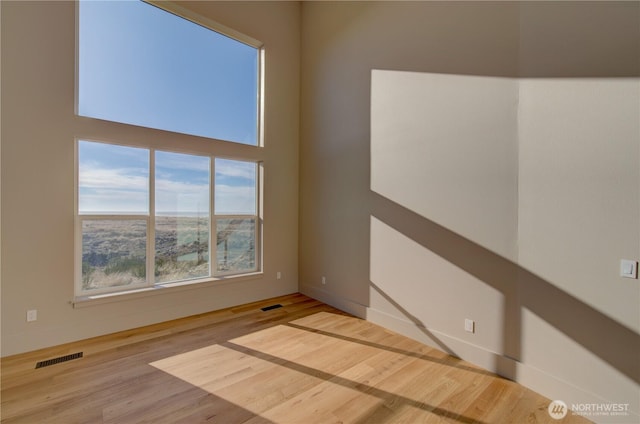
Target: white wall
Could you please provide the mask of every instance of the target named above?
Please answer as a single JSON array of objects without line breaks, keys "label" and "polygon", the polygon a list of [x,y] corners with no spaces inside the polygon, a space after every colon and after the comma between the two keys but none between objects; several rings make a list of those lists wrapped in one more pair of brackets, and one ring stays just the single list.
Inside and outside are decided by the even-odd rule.
[{"label": "white wall", "polygon": [[[534,274],[522,273],[520,284],[522,307],[521,362],[577,387],[588,389],[612,402],[629,403],[636,412],[640,411],[639,382],[640,282],[619,277],[620,258],[639,259],[640,254],[640,78],[595,78],[565,79],[551,78],[546,79],[525,79],[520,82],[519,193],[519,265]],[[546,392],[562,395],[556,388],[543,386]],[[580,402],[580,394],[575,394],[572,401]]]},{"label": "white wall", "polygon": [[[361,305],[368,305],[370,297],[369,280],[370,218],[374,209],[380,214],[389,205],[379,197],[371,196],[370,134],[371,74],[372,69],[471,75],[510,76],[517,70],[517,48],[518,10],[513,3],[483,4],[428,2],[305,2],[302,13],[302,101],[301,118],[300,267],[302,288],[310,286],[320,290],[327,290],[340,299],[347,299]],[[506,235],[513,227],[501,233],[495,245],[506,246],[514,242]],[[461,158],[459,168],[470,162],[470,158]],[[327,282],[326,286],[320,285],[323,274]]]},{"label": "white wall", "polygon": [[[373,207],[370,246],[370,280],[374,288],[369,299],[370,309],[404,316],[402,311],[388,306],[390,297],[409,314],[419,319],[423,326],[466,340],[491,352],[503,353],[504,304],[508,294],[512,295],[514,272],[510,281],[494,281],[486,285],[477,273],[461,266],[473,252],[451,251],[447,254],[430,245],[431,236],[415,233],[422,224],[451,230],[457,236],[511,261],[517,260],[518,160],[517,140],[518,84],[514,78],[454,75],[382,70],[373,70],[371,78],[371,189],[380,202],[386,204],[389,212],[382,212]],[[461,330],[461,322],[451,317],[452,305],[479,323],[477,333],[472,336]],[[406,220],[393,217],[401,212],[413,215],[410,228]],[[430,294],[427,308],[423,296],[415,293]]]},{"label": "white wall", "polygon": [[494,252],[512,260],[516,260],[517,206],[517,140],[518,85],[516,80],[509,78],[452,75],[378,70],[373,69],[371,77],[371,190],[384,197],[446,228],[454,229],[461,236],[482,244]]},{"label": "white wall", "polygon": [[[297,291],[298,148],[300,4],[261,2],[180,3],[185,7],[263,42],[266,48],[265,147],[261,149],[224,142],[213,142],[205,148],[201,139],[83,118],[74,115],[75,7],[74,2],[22,2],[2,1],[2,352],[3,356],[204,312]],[[153,296],[124,298],[119,302],[96,304],[76,309],[69,303],[73,298],[73,205],[74,137],[105,138],[127,142],[152,142],[155,147],[170,147],[177,142],[187,149],[229,156],[241,154],[264,161],[265,171],[264,275],[227,284],[208,286],[194,286],[182,291],[166,290]],[[38,322],[25,323],[26,309],[38,309]],[[276,280],[277,271],[282,272],[282,280]]]},{"label": "white wall", "polygon": [[[550,397],[570,403],[628,403],[636,415],[639,411],[640,293],[638,280],[621,279],[618,274],[619,258],[640,259],[640,166],[639,91],[640,10],[638,4],[573,2],[490,3],[486,2],[320,3],[303,3],[300,258],[302,291],[514,379]],[[464,333],[464,318],[476,319],[476,334]],[[614,417],[592,416],[595,421],[615,422]],[[618,417],[618,423],[638,420],[637,416]]]}]

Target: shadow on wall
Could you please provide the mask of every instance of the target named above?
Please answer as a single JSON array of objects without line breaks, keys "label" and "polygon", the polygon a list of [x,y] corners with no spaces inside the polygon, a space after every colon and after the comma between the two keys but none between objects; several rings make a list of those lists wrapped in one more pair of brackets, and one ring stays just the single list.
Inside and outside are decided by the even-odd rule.
[{"label": "shadow on wall", "polygon": [[[636,383],[640,383],[639,334],[518,264],[524,259],[539,273],[551,270],[580,293],[579,284],[596,284],[602,264],[583,264],[592,252],[611,262],[608,251],[581,245],[598,240],[598,245],[611,246],[634,240],[633,235],[623,238],[618,228],[608,224],[613,208],[597,209],[607,198],[623,205],[619,216],[632,228],[637,222],[634,203],[624,203],[629,190],[637,190],[637,182],[629,172],[638,166],[618,158],[637,155],[637,98],[633,81],[541,81],[525,84],[514,78],[456,75],[380,70],[371,71],[370,306],[373,310],[388,311],[390,305],[444,351],[454,353],[434,332],[456,338],[465,336],[451,318],[465,312],[477,317],[490,330],[465,341],[495,353],[495,371],[515,379],[518,361],[551,373],[562,367],[570,376],[584,373],[572,365],[585,359],[552,344],[556,329]],[[556,260],[564,255],[561,265],[579,267],[575,281],[555,270]],[[617,139],[602,151],[602,138]],[[535,233],[535,229],[551,233],[546,239]],[[598,233],[598,226],[607,226],[606,234]],[[554,164],[544,169],[545,160]],[[581,220],[596,229],[585,228]],[[575,150],[596,151],[598,155]]]},{"label": "shadow on wall", "polygon": [[[542,268],[529,267],[547,280],[523,268],[534,261],[518,261],[520,220],[520,190],[518,130],[519,78],[533,80],[551,94],[556,90],[546,79],[567,78],[578,84],[588,80],[637,77],[640,71],[637,55],[640,31],[637,4],[622,2],[509,2],[505,3],[441,2],[370,2],[320,3],[308,2],[303,5],[303,33],[307,47],[303,53],[303,105],[301,151],[301,279],[313,287],[326,266],[336,272],[340,285],[325,288],[327,293],[394,317],[403,316],[443,350],[452,353],[454,345],[447,340],[458,337],[472,344],[481,338],[463,339],[462,327],[443,318],[474,307],[485,315],[477,321],[492,332],[480,345],[489,352],[498,352],[496,368],[505,376],[514,376],[519,361],[550,375],[567,364],[566,382],[590,392],[615,396],[640,380],[640,367],[635,356],[640,348],[640,339],[630,323],[634,309],[620,308],[630,314],[617,314],[613,307],[600,311],[576,297],[596,294],[585,285],[574,290],[567,283],[558,288],[552,282],[568,283]],[[401,94],[396,83],[387,91],[404,103],[408,97],[415,103],[405,109],[377,97],[374,71],[394,73],[404,72]],[[528,175],[528,194],[540,209],[551,209],[544,224],[563,225],[553,214],[563,207],[538,192],[538,177],[547,177],[542,168]],[[579,172],[568,176],[597,182],[618,181],[607,162],[598,162],[596,167],[574,160]],[[537,141],[549,141],[548,133],[536,134],[527,147],[537,155],[524,157],[528,167],[537,167],[537,160],[557,163],[553,150],[539,152]],[[600,185],[580,186],[570,191],[587,212],[608,202],[588,198]],[[575,144],[559,147],[580,154],[590,150],[575,133],[585,128],[568,128]],[[377,133],[376,107],[396,121],[383,135]],[[574,352],[584,368],[591,360],[598,365],[592,378],[571,363]],[[576,351],[554,352],[545,332],[563,340],[557,351],[575,343]],[[566,254],[583,261],[591,259],[573,238],[578,250]],[[594,381],[610,371],[612,391]],[[543,228],[536,219],[528,230],[541,233]],[[525,211],[537,219],[539,210],[530,207]],[[580,267],[583,274],[601,265]],[[636,168],[619,167],[628,176]],[[581,109],[580,96],[570,109]],[[549,184],[563,183],[554,174]],[[595,232],[614,234],[604,226]],[[427,72],[431,85],[421,85]],[[601,246],[621,247],[608,240]],[[562,219],[577,220],[562,211]],[[554,256],[534,252],[545,260]],[[381,150],[375,138],[387,144]],[[544,108],[548,105],[541,101],[534,106]]]},{"label": "shadow on wall", "polygon": [[[640,364],[636,355],[640,348],[640,335],[516,264],[416,213],[372,191],[372,206],[373,216],[408,238],[482,281],[505,295],[503,345],[512,346],[517,350],[511,352],[512,359],[519,360],[521,311],[524,307],[532,312],[634,381],[640,384]],[[388,300],[422,331],[445,351],[453,355],[455,353],[426,329],[426,325],[396,302],[379,287],[372,282],[370,286]],[[515,369],[505,369],[503,364],[496,364],[505,376],[515,376]],[[515,298],[509,293],[518,293],[512,290],[517,283],[521,294]]]}]

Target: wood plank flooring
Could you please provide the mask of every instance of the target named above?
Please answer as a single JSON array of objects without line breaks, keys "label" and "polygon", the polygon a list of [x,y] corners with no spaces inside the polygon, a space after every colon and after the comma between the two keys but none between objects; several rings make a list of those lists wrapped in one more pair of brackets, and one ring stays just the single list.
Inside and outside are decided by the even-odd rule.
[{"label": "wood plank flooring", "polygon": [[[513,382],[501,378],[461,360],[299,294],[295,294],[25,354],[4,358],[1,365],[1,423],[118,423],[301,423],[556,423],[547,413],[549,400]],[[34,370],[36,362],[78,351],[85,353],[83,358]],[[562,423],[586,423],[585,418],[568,415]],[[278,303],[284,307],[264,312],[259,308]]]}]

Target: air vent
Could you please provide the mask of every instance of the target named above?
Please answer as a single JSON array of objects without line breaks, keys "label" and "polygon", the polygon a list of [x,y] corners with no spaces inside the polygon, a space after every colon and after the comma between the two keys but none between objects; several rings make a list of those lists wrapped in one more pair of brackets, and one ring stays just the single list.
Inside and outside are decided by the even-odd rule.
[{"label": "air vent", "polygon": [[274,305],[268,306],[260,309],[263,311],[268,311],[274,309],[280,308],[283,306],[280,304],[276,304]]},{"label": "air vent", "polygon": [[39,362],[36,365],[36,369],[49,366],[60,363],[76,359],[83,357],[83,352],[79,352],[77,353],[71,354]]}]

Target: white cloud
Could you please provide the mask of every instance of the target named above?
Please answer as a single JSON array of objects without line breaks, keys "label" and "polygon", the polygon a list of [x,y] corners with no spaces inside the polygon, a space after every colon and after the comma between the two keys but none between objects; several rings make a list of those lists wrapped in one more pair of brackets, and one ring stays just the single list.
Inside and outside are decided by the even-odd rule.
[{"label": "white cloud", "polygon": [[256,178],[256,167],[255,163],[221,159],[217,159],[215,164],[216,168],[215,169],[216,175],[221,175],[227,177],[248,179],[253,180]]},{"label": "white cloud", "polygon": [[[79,176],[80,184],[79,206],[81,213],[148,213],[148,194],[149,184],[145,169],[135,168],[101,168],[93,164],[86,164],[80,168]],[[174,212],[207,212],[209,208],[209,183],[200,181],[186,182],[173,180],[166,173],[156,175],[156,210],[161,213]],[[256,191],[254,185],[237,186],[225,184],[216,184],[216,212],[223,214],[255,214]],[[222,167],[218,162],[216,172],[232,178],[244,178],[255,181],[255,167],[253,163],[233,161],[222,161]]]},{"label": "white cloud", "polygon": [[115,169],[107,169],[94,167],[90,165],[81,165],[79,172],[79,184],[81,188],[92,189],[121,189],[129,191],[145,191],[149,189],[148,176],[144,175],[145,170],[139,169],[129,169],[125,168]]},{"label": "white cloud", "polygon": [[79,201],[79,209],[81,213],[130,213],[135,214],[148,213],[148,200],[146,193],[142,193],[133,191],[111,190],[95,190],[87,193],[81,193]]},{"label": "white cloud", "polygon": [[146,170],[133,168],[107,169],[97,167],[91,163],[81,165],[79,172],[79,185],[80,189],[79,200],[79,211],[85,213],[123,212],[128,213],[148,213],[148,176],[144,175]]},{"label": "white cloud", "polygon": [[216,203],[215,205],[217,214],[252,214],[256,213],[256,195],[254,187],[240,187],[224,185],[216,185]]},{"label": "white cloud", "polygon": [[156,164],[159,168],[168,169],[183,170],[198,171],[208,173],[209,171],[209,157],[161,152],[156,152]]},{"label": "white cloud", "polygon": [[180,212],[207,212],[209,209],[209,184],[193,184],[162,179],[156,181],[156,211],[162,213],[182,211]]}]

